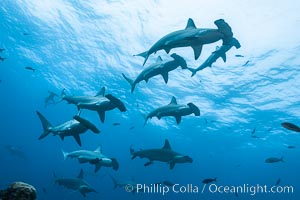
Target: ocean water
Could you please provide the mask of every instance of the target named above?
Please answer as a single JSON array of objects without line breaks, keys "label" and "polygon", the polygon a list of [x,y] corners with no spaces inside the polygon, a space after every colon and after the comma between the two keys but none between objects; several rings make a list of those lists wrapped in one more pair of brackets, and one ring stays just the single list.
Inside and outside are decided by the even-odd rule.
[{"label": "ocean water", "polygon": [[[273,199],[299,199],[300,179],[299,171],[300,135],[281,126],[284,121],[300,125],[300,80],[300,29],[299,2],[288,0],[283,2],[267,0],[263,1],[209,1],[187,0],[183,1],[157,0],[132,1],[102,0],[73,1],[51,0],[2,0],[0,4],[0,48],[5,50],[0,53],[5,60],[0,62],[0,125],[1,129],[0,150],[1,161],[0,178],[0,188],[4,189],[13,181],[23,181],[36,186],[39,200],[56,199]],[[215,28],[214,21],[222,18],[232,27],[232,31],[241,44],[241,49],[232,48],[226,53],[227,59],[225,63],[220,59],[191,78],[191,72],[179,68],[169,73],[169,81],[166,85],[161,75],[136,85],[135,92],[130,93],[130,86],[121,74],[134,78],[144,69],[142,65],[144,59],[133,55],[146,51],[157,41],[168,33],[185,28],[188,18],[192,18],[198,28]],[[107,93],[121,98],[128,110],[122,113],[117,109],[107,112],[105,122],[101,123],[96,112],[83,109],[81,116],[89,120],[102,131],[98,135],[88,131],[81,136],[82,147],[78,146],[73,137],[66,137],[63,142],[58,136],[50,135],[41,140],[37,140],[44,130],[35,111],[41,112],[54,126],[71,119],[77,112],[76,106],[63,102],[45,107],[45,100],[50,90],[60,95],[64,88],[69,95],[95,95],[104,86]],[[165,138],[169,140],[173,150],[193,158],[193,163],[177,164],[171,171],[168,164],[155,161],[152,165],[145,167],[146,158],[131,160],[129,148],[139,149],[162,148]],[[100,144],[104,154],[117,159],[120,165],[119,171],[104,167],[94,174],[94,166],[80,163],[75,159],[63,159],[62,150],[69,152],[81,149],[95,150]],[[183,117],[181,123],[177,125],[173,117],[159,119],[151,118],[144,127],[144,115],[156,108],[168,104],[174,95],[179,104],[194,103],[202,111],[200,116],[191,115]],[[110,175],[121,181],[134,179],[136,183],[149,185],[168,180],[185,189],[188,185],[199,190],[175,192],[171,186],[168,193],[144,191],[133,194],[122,188],[115,188]],[[85,198],[77,191],[67,189],[54,183],[54,176],[76,177],[80,169],[84,169],[84,178],[98,193],[88,193]],[[175,52],[183,57],[191,69],[200,66],[222,41],[204,45],[200,58],[195,60],[192,48],[188,47],[172,49],[170,54]],[[281,180],[277,188],[282,189],[286,186],[293,186],[293,191],[283,191],[275,193],[253,191],[257,185],[271,187],[276,185],[277,179]],[[164,61],[171,58],[163,50],[150,56],[145,66],[155,63],[159,54]],[[253,192],[222,192],[222,187],[245,186]],[[11,154],[6,148],[10,144],[26,155],[26,159]],[[209,189],[209,184],[204,189],[203,179],[216,177],[218,181]],[[264,160],[270,157],[284,158],[284,162],[268,164]],[[221,188],[218,193],[213,186]],[[58,102],[60,97],[54,97]]]}]

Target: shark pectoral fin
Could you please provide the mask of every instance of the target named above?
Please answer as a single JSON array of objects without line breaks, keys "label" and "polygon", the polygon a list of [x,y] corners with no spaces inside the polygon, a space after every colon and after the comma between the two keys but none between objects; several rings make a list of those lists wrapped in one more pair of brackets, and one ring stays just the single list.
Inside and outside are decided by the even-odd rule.
[{"label": "shark pectoral fin", "polygon": [[221,54],[221,57],[224,62],[226,62],[226,54],[224,53],[225,54]]},{"label": "shark pectoral fin", "polygon": [[97,111],[99,116],[102,123],[104,123],[105,117],[105,111]]},{"label": "shark pectoral fin", "polygon": [[154,161],[148,161],[150,162],[146,162],[144,165],[144,166],[148,166],[154,163],[152,162]]},{"label": "shark pectoral fin", "polygon": [[79,134],[77,134],[73,135],[73,136],[79,146],[81,146],[81,140]]},{"label": "shark pectoral fin", "polygon": [[202,49],[203,46],[201,45],[197,45],[199,46],[192,46],[192,47],[194,51],[194,57],[196,61],[199,57],[201,53]]},{"label": "shark pectoral fin", "polygon": [[168,83],[168,73],[163,73],[161,74],[166,84]]},{"label": "shark pectoral fin", "polygon": [[180,115],[176,115],[174,116],[175,118],[178,125],[181,121],[182,117]]},{"label": "shark pectoral fin", "polygon": [[170,163],[170,169],[172,170],[175,166],[175,162],[173,161],[171,162]]},{"label": "shark pectoral fin", "polygon": [[101,167],[100,163],[98,163],[95,165],[95,169],[94,172],[96,173]]}]

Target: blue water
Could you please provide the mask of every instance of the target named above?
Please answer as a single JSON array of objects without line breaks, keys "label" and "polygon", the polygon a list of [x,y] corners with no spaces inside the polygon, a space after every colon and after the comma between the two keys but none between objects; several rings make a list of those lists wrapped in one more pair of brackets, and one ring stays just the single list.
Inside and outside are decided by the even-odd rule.
[{"label": "blue water", "polygon": [[[18,181],[28,182],[36,187],[38,192],[38,199],[83,199],[79,192],[70,190],[54,184],[53,172],[58,176],[76,177],[82,167],[85,173],[85,179],[99,193],[89,193],[85,199],[237,199],[234,194],[201,193],[203,179],[219,177],[216,184],[226,186],[249,184],[273,186],[280,177],[282,186],[293,186],[293,193],[271,194],[239,194],[238,199],[299,199],[300,179],[299,171],[300,135],[282,127],[281,123],[286,121],[300,125],[300,93],[299,89],[300,79],[300,30],[299,3],[289,0],[282,3],[270,1],[241,1],[233,0],[224,2],[191,0],[179,1],[146,0],[142,1],[100,1],[2,0],[0,4],[0,48],[6,48],[0,55],[8,59],[0,62],[0,125],[1,129],[0,150],[1,159],[0,188],[6,188],[11,182]],[[227,54],[226,64],[220,59],[211,67],[198,72],[196,76],[190,78],[190,71],[178,69],[169,73],[169,81],[166,85],[161,76],[150,79],[148,83],[142,82],[137,85],[134,93],[130,94],[130,86],[121,75],[121,72],[133,78],[143,69],[143,59],[132,55],[148,50],[158,39],[171,32],[185,28],[187,18],[193,18],[197,27],[215,28],[213,22],[217,19],[224,18],[232,28],[234,35],[243,46],[239,49],[232,48]],[[101,134],[96,135],[89,131],[81,136],[82,148],[78,146],[73,138],[68,137],[62,142],[58,136],[49,136],[41,140],[37,139],[43,131],[36,113],[37,110],[44,114],[51,123],[56,125],[71,119],[77,112],[76,107],[63,102],[45,107],[44,102],[49,90],[59,94],[65,88],[69,94],[80,95],[95,95],[104,85],[108,92],[123,100],[128,110],[125,114],[115,110],[107,112],[105,123],[101,123],[97,114],[91,111],[83,111],[82,116],[90,120],[101,130]],[[130,180],[132,176],[137,183],[148,184],[168,180],[181,185],[192,184],[199,187],[200,192],[178,194],[170,192],[166,195],[141,193],[133,195],[120,188],[114,189],[109,174],[120,180]],[[166,163],[155,162],[152,166],[144,167],[145,159],[132,159],[128,149],[132,145],[135,149],[162,148],[165,139],[169,140],[174,150],[193,158],[193,163],[177,164],[172,171]],[[102,145],[103,153],[116,158],[120,164],[120,170],[114,171],[110,168],[103,168],[94,174],[94,166],[87,164],[80,164],[74,159],[63,160],[61,149],[69,152],[80,149],[95,150],[98,145]],[[168,104],[172,96],[176,97],[179,104],[194,103],[201,109],[201,117],[186,116],[178,126],[174,118],[150,119],[145,127],[143,116],[155,108]],[[223,45],[219,42],[203,46],[201,57],[195,61],[192,48],[178,48],[171,51],[183,56],[190,67],[196,68],[215,50],[216,46]],[[19,148],[29,159],[24,160],[10,154],[3,146],[12,145]],[[155,62],[157,55],[161,55],[163,59],[170,59],[164,51],[160,51],[155,55],[151,55],[146,65]],[[283,157],[285,162],[270,164],[264,162],[267,157]],[[24,68],[29,66],[37,70],[33,72]],[[257,138],[252,138],[251,134],[254,128]],[[293,149],[288,149],[289,144],[297,147]],[[113,126],[117,121],[121,126]],[[237,53],[245,57],[236,57]]]}]

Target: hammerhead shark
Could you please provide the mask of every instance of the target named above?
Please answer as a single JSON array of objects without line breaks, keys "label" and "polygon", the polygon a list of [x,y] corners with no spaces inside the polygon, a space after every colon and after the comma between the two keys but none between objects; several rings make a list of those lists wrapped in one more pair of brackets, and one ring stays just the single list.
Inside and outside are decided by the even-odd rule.
[{"label": "hammerhead shark", "polygon": [[118,187],[123,188],[129,185],[133,187],[131,189],[133,194],[134,193],[137,191],[137,182],[133,179],[135,178],[131,177],[131,180],[120,181],[115,178],[114,177],[110,175],[111,178],[114,184],[114,189],[116,189]]},{"label": "hammerhead shark", "polygon": [[15,146],[11,145],[5,145],[5,149],[13,156],[19,157],[20,158],[24,160],[27,160],[28,158],[26,154],[22,151],[20,147]]},{"label": "hammerhead shark", "polygon": [[100,168],[102,166],[107,167],[111,167],[115,170],[118,170],[119,166],[119,165],[116,159],[114,158],[110,158],[102,154],[101,146],[99,146],[96,150],[92,151],[86,150],[79,150],[71,152],[68,153],[62,150],[63,156],[64,156],[64,160],[68,158],[77,158],[80,164],[81,163],[87,163],[94,164],[95,166],[95,172],[97,172]]},{"label": "hammerhead shark", "polygon": [[197,28],[194,23],[193,19],[189,18],[185,29],[176,31],[168,34],[156,42],[148,51],[139,54],[136,56],[141,56],[145,58],[143,65],[145,64],[148,58],[151,54],[163,49],[168,53],[169,53],[171,49],[179,47],[186,47],[190,46],[193,47],[195,60],[197,60],[201,53],[203,45],[213,43],[217,41],[222,39],[224,44],[227,44],[233,35],[231,28],[223,19],[219,19],[214,22],[218,29],[204,28]]},{"label": "hammerhead shark", "polygon": [[95,192],[97,193],[97,191],[90,186],[83,178],[83,171],[82,168],[79,174],[76,178],[72,178],[58,177],[54,174],[55,182],[56,184],[61,185],[67,188],[68,189],[74,190],[78,190],[84,197],[86,197],[86,193]]},{"label": "hammerhead shark", "polygon": [[216,51],[212,52],[210,56],[206,59],[202,65],[201,65],[196,69],[188,68],[192,73],[191,77],[192,76],[194,76],[197,72],[198,71],[202,70],[207,67],[211,67],[214,62],[216,62],[217,59],[221,57],[225,63],[226,61],[226,52],[230,50],[233,46],[237,48],[237,49],[241,47],[240,43],[239,42],[236,38],[232,38],[232,40],[227,44],[226,45],[224,44],[220,47],[219,48],[217,47]]},{"label": "hammerhead shark", "polygon": [[159,119],[166,116],[171,116],[175,117],[177,124],[179,124],[181,122],[182,116],[193,114],[196,116],[200,116],[200,111],[198,107],[195,104],[191,103],[186,104],[188,105],[183,105],[177,104],[177,101],[175,97],[173,96],[171,101],[168,105],[160,107],[154,110],[147,115],[145,121],[144,125],[146,124],[148,119],[153,117],[157,117]]},{"label": "hammerhead shark", "polygon": [[126,108],[122,101],[119,99],[110,94],[105,95],[105,87],[101,87],[103,88],[95,95],[97,96],[68,96],[63,90],[62,95],[62,100],[66,100],[69,104],[73,104],[77,106],[78,110],[82,109],[86,109],[90,110],[97,111],[100,118],[101,122],[104,122],[105,118],[105,112],[117,108],[122,112],[126,112]]},{"label": "hammerhead shark", "polygon": [[174,59],[170,61],[163,61],[160,56],[157,59],[156,63],[153,64],[143,70],[137,77],[134,81],[127,77],[122,73],[123,76],[131,86],[131,92],[133,92],[135,88],[136,84],[144,80],[144,81],[148,82],[150,78],[161,74],[166,84],[168,81],[168,74],[169,72],[174,70],[181,65],[182,69],[187,69],[187,65],[185,59],[180,56],[174,53],[170,56]]},{"label": "hammerhead shark", "polygon": [[176,163],[192,163],[193,161],[193,159],[188,156],[183,155],[172,150],[170,144],[168,140],[166,138],[163,148],[153,149],[149,149],[136,151],[131,148],[130,149],[130,153],[132,154],[132,158],[130,159],[133,159],[137,157],[143,158],[147,158],[150,160],[144,164],[144,166],[148,166],[154,163],[153,162],[154,160],[168,163],[170,165],[170,169],[173,169]]},{"label": "hammerhead shark", "polygon": [[43,139],[44,138],[51,133],[53,133],[53,135],[59,135],[63,141],[65,136],[73,136],[80,147],[81,145],[81,140],[79,135],[85,132],[89,129],[93,132],[96,133],[100,133],[100,132],[97,128],[97,127],[87,120],[77,115],[73,119],[61,124],[56,126],[52,126],[48,120],[39,112],[37,110],[37,114],[42,124],[44,131],[39,138],[39,140]]}]

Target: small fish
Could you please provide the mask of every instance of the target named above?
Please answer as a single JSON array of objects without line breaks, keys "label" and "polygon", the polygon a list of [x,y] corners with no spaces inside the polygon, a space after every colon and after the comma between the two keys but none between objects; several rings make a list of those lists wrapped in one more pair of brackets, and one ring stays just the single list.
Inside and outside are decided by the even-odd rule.
[{"label": "small fish", "polygon": [[242,65],[245,66],[251,61],[247,60],[245,64]]},{"label": "small fish", "polygon": [[280,162],[284,162],[283,157],[279,158],[275,157],[269,157],[271,158],[267,158],[265,161],[265,163],[273,163]]},{"label": "small fish", "polygon": [[25,69],[30,70],[34,72],[36,69],[33,68],[28,66],[29,67],[25,67]]},{"label": "small fish", "polygon": [[290,145],[286,148],[291,149],[292,149],[296,148],[296,146]]},{"label": "small fish", "polygon": [[202,182],[202,183],[207,184],[212,182],[216,182],[217,181],[217,177],[213,179],[210,178],[206,179],[205,178]]},{"label": "small fish", "polygon": [[0,48],[0,52],[3,52],[5,49],[4,48]]},{"label": "small fish", "polygon": [[299,132],[300,132],[300,128],[296,125],[288,122],[285,122],[281,123],[282,126],[287,129],[292,131]]},{"label": "small fish", "polygon": [[255,135],[254,134],[256,130],[256,129],[255,127],[252,131],[251,135]]},{"label": "small fish", "polygon": [[279,185],[281,181],[281,179],[279,177],[278,180],[277,180],[275,185]]},{"label": "small fish", "polygon": [[117,122],[112,124],[114,126],[119,126],[121,124]]},{"label": "small fish", "polygon": [[6,145],[5,147],[8,152],[13,156],[19,157],[20,158],[24,160],[27,160],[28,159],[26,155],[19,147],[11,145]]},{"label": "small fish", "polygon": [[251,133],[251,137],[253,138],[257,138],[255,139],[259,138],[261,138],[255,135],[256,129],[257,128],[254,128]]},{"label": "small fish", "polygon": [[25,32],[23,34],[24,36],[28,36],[30,34]]},{"label": "small fish", "polygon": [[132,126],[128,129],[131,130],[132,130],[136,127],[134,126]]},{"label": "small fish", "polygon": [[43,193],[47,193],[46,187],[45,189],[43,186],[42,191],[43,189]]},{"label": "small fish", "polygon": [[240,54],[236,54],[235,57],[244,57],[244,56]]},{"label": "small fish", "polygon": [[5,58],[0,56],[0,60],[3,61],[7,58]]}]

